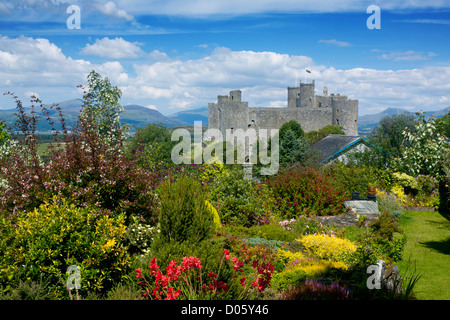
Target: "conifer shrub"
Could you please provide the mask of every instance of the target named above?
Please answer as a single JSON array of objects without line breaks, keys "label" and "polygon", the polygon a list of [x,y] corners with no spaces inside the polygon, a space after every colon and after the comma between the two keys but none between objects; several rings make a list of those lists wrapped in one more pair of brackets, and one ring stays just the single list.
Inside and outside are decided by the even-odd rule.
[{"label": "conifer shrub", "polygon": [[214,230],[214,219],[212,214],[205,201],[205,194],[203,193],[201,184],[193,179],[182,176],[175,181],[167,180],[161,185],[159,190],[160,208],[159,222],[160,226],[160,232],[155,240],[157,245],[167,242],[182,242],[186,241],[197,242],[210,238]]}]

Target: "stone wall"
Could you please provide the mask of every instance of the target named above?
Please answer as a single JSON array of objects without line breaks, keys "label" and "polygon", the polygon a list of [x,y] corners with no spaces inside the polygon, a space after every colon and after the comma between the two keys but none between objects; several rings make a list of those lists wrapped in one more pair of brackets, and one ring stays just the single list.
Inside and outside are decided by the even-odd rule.
[{"label": "stone wall", "polygon": [[314,131],[318,130],[328,125],[339,125],[343,127],[344,132],[348,135],[358,135],[358,125],[357,121],[358,113],[358,101],[349,99],[345,96],[335,95],[334,94],[328,95],[325,88],[323,96],[315,95],[315,84],[314,79],[312,83],[300,83],[300,87],[288,87],[288,108],[249,108],[247,102],[241,101],[241,90],[231,90],[229,96],[225,95],[219,95],[217,103],[208,103],[209,113],[208,126],[210,129],[215,128],[220,130],[224,136],[227,129],[240,129],[247,130],[248,128],[261,129],[278,129],[285,123],[291,120],[299,122],[305,132]]}]

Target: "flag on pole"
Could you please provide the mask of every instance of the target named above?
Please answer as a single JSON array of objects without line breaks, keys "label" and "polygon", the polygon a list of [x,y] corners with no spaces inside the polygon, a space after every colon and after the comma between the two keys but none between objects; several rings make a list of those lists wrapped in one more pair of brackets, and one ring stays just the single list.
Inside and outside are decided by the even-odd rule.
[{"label": "flag on pole", "polygon": [[308,69],[306,69],[307,74],[308,73],[310,73],[312,72]]}]

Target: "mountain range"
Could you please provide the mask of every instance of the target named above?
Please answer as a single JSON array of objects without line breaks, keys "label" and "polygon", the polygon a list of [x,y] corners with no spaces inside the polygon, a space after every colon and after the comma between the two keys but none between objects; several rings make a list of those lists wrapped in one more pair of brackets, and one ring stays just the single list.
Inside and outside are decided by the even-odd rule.
[{"label": "mountain range", "polygon": [[[158,111],[137,105],[124,105],[125,112],[120,115],[120,122],[130,124],[130,130],[135,132],[135,128],[140,128],[152,123],[160,124],[169,127],[188,126],[194,124],[194,121],[202,121],[203,126],[208,126],[208,107],[205,107],[178,112],[167,116],[165,116]],[[385,110],[375,114],[360,116],[358,120],[359,135],[369,134],[372,129],[379,125],[381,119],[387,116],[391,116],[401,114],[416,114],[413,112],[398,108],[388,108]],[[61,108],[67,127],[71,127],[76,124],[83,102],[80,98],[73,100],[69,100],[58,103]],[[13,122],[17,117],[13,114],[18,111],[15,109],[0,109],[0,120],[6,124],[11,126]],[[450,107],[436,111],[425,112],[425,116],[432,116],[436,118],[442,117],[450,112]],[[51,130],[51,127],[45,119],[38,122],[37,131],[45,132]],[[56,109],[52,109],[48,112],[55,123],[55,129],[60,129],[58,121],[59,117]],[[24,108],[28,110],[31,108]]]},{"label": "mountain range", "polygon": [[[418,117],[414,114],[417,112],[411,112],[404,109],[396,108],[388,108],[383,111],[375,114],[366,115],[358,117],[358,131],[359,135],[366,135],[370,133],[372,129],[378,126],[383,118],[387,117],[391,117],[395,115],[406,114],[410,114]],[[448,107],[440,110],[424,112],[425,117],[433,116],[435,118],[439,118],[444,116],[450,112],[450,107]]]}]

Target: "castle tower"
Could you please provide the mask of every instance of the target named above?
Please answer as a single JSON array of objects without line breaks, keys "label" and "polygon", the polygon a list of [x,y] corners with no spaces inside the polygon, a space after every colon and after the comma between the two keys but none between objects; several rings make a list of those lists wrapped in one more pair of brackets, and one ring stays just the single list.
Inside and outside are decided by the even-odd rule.
[{"label": "castle tower", "polygon": [[313,80],[312,83],[300,83],[300,88],[299,97],[297,100],[297,104],[296,102],[297,107],[306,108],[313,108],[315,104],[315,80]]},{"label": "castle tower", "polygon": [[297,99],[299,98],[300,92],[300,87],[288,87],[288,108],[296,108],[297,106]]}]

